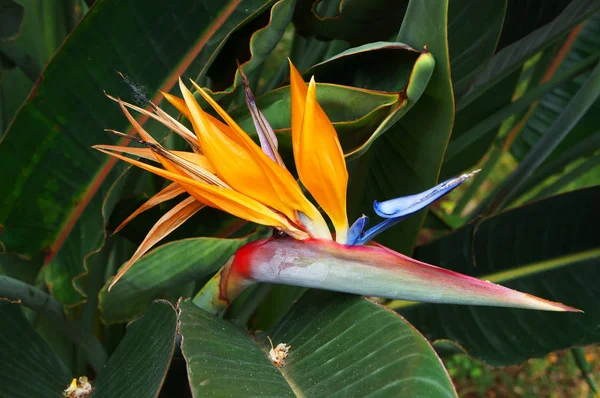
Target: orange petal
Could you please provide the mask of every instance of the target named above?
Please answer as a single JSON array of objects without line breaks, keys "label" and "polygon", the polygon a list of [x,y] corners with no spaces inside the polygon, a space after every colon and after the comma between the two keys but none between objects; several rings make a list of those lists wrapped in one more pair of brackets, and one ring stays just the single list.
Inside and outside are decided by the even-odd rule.
[{"label": "orange petal", "polygon": [[[191,115],[188,107],[184,99],[178,97],[168,93],[162,92],[166,100],[170,103],[189,120],[191,121]],[[208,114],[205,114],[219,129],[236,142],[241,143],[238,141],[236,141],[236,137],[235,135],[228,126],[212,116]]]},{"label": "orange petal", "polygon": [[194,134],[190,131],[178,121],[169,115],[160,108],[156,106],[153,106],[154,112],[150,112],[140,107],[120,100],[120,99],[105,93],[107,97],[127,107],[145,115],[159,122],[168,128],[174,131],[187,141],[195,151],[199,150],[197,140]]},{"label": "orange petal", "polygon": [[141,138],[145,141],[156,145],[160,145],[153,137],[144,130],[142,126],[138,123],[125,106],[123,102],[118,99],[118,102],[123,112],[136,131],[137,131]]},{"label": "orange petal", "polygon": [[341,243],[346,243],[348,224],[346,209],[346,197],[348,174],[344,157],[335,129],[323,110],[316,101],[316,82],[312,78],[307,91],[305,107],[300,131],[297,127],[292,132],[295,142],[295,160],[299,176],[304,185],[323,209],[329,216],[336,230],[336,242]]},{"label": "orange petal", "polygon": [[298,71],[288,58],[289,63],[290,73],[291,110],[292,143],[293,147],[294,158],[297,159],[299,155],[299,140],[305,108],[307,93],[308,90],[306,84]]},{"label": "orange petal", "polygon": [[[213,99],[204,92],[201,88],[197,87],[200,93],[226,122],[231,129],[226,134],[207,118],[207,114],[203,111],[187,88],[180,82],[181,89],[191,114],[195,130],[204,152],[217,171],[217,175],[236,190],[245,194],[279,211],[292,220],[297,220],[297,209],[313,218],[321,218],[323,226],[327,226],[315,207],[307,200],[293,176],[266,155],[262,150]],[[235,134],[234,138],[228,135]]]},{"label": "orange petal", "polygon": [[174,198],[179,195],[187,192],[176,183],[171,183],[166,187],[162,190],[150,198],[128,217],[114,230],[113,234],[117,233],[123,228],[134,218],[143,212],[159,204]]},{"label": "orange petal", "polygon": [[[104,145],[97,145],[96,148],[101,149],[105,149],[113,151],[117,151],[140,157],[152,161],[157,161],[156,154],[149,148],[144,148],[124,146]],[[210,162],[202,155],[190,152],[180,151],[167,151],[174,155],[203,168],[210,173],[215,174],[215,171]]]},{"label": "orange petal", "polygon": [[104,149],[95,147],[102,152],[137,166],[172,181],[176,182],[190,194],[200,201],[214,207],[246,220],[260,224],[283,229],[290,235],[299,239],[304,239],[308,237],[307,234],[295,227],[283,216],[267,207],[261,203],[241,193],[234,190],[207,184],[179,174],[175,171],[164,170],[153,166]]},{"label": "orange petal", "polygon": [[133,264],[157,243],[181,225],[198,211],[206,205],[200,202],[193,197],[189,197],[181,202],[159,219],[150,230],[134,254],[126,264],[119,271],[109,286],[109,291],[114,285],[130,268]]},{"label": "orange petal", "polygon": [[[120,106],[122,110],[134,128],[143,140],[151,144],[156,148],[163,148],[149,133],[147,133],[144,129],[135,119],[130,113],[121,100],[118,100]],[[164,157],[157,154],[156,151],[152,151],[153,154],[157,161],[161,163],[165,169],[170,170],[177,173],[181,173],[181,170],[170,161]],[[102,150],[101,146],[96,149]]]},{"label": "orange petal", "polygon": [[210,184],[227,188],[231,188],[217,177],[214,173],[212,166],[204,156],[194,153],[179,151],[169,151],[159,146],[154,145],[152,148],[145,148],[129,147],[106,145],[97,145],[95,149],[102,149],[135,155],[149,160],[158,161],[162,164],[165,169],[180,174],[187,175],[197,180]]},{"label": "orange petal", "polygon": [[173,95],[166,92],[161,92],[167,101],[172,105],[189,120],[191,120],[191,116],[186,104],[184,100],[178,97]]}]

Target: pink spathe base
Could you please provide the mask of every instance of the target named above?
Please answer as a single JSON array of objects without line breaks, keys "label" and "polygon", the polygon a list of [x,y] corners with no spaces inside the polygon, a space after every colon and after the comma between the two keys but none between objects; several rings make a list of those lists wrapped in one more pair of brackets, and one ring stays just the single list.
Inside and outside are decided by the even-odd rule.
[{"label": "pink spathe base", "polygon": [[554,311],[565,311],[578,312],[579,310],[562,304],[546,300],[482,280],[427,264],[413,259],[381,246],[351,246],[341,245],[331,241],[312,239],[302,241],[289,238],[260,240],[246,245],[238,250],[231,265],[231,274],[248,280],[317,288],[369,296],[425,302],[510,307]]}]

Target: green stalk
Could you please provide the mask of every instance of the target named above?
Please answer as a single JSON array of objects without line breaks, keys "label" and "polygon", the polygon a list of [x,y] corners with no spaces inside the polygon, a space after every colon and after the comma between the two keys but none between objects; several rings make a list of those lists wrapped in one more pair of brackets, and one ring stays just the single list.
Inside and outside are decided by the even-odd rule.
[{"label": "green stalk", "polygon": [[195,305],[210,313],[221,317],[223,316],[233,300],[237,298],[247,287],[254,283],[239,277],[236,272],[232,272],[232,265],[234,257],[232,257],[204,286],[197,294],[192,301]]},{"label": "green stalk", "polygon": [[570,350],[573,357],[582,374],[590,388],[597,398],[600,394],[600,392],[591,372],[593,370],[588,362],[585,357],[585,353],[584,349],[580,347],[577,347]]}]

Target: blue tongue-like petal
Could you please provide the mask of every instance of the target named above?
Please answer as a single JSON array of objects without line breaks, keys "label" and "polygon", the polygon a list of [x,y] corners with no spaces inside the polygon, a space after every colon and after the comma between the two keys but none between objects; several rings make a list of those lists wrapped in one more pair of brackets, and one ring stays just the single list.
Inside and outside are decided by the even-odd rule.
[{"label": "blue tongue-like petal", "polygon": [[387,219],[371,228],[357,238],[354,244],[364,244],[371,240],[377,235],[403,219],[409,215],[422,209],[453,190],[466,180],[478,172],[479,169],[468,174],[464,174],[459,177],[445,181],[428,190],[418,194],[397,198],[382,202],[374,201],[374,210],[380,216]]},{"label": "blue tongue-like petal", "polygon": [[375,201],[373,206],[376,213],[383,218],[395,218],[409,215],[427,206],[443,196],[447,194],[457,187],[463,182],[479,171],[479,169],[471,173],[462,175],[459,177],[445,181],[428,190],[418,194],[397,198],[382,202]]}]

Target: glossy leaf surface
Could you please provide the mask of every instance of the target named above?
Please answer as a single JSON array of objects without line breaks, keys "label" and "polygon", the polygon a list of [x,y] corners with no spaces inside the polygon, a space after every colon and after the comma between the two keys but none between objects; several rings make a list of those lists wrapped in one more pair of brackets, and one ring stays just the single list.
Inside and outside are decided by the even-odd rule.
[{"label": "glossy leaf surface", "polygon": [[475,224],[470,224],[436,241],[418,248],[415,254],[417,258],[435,263],[450,269],[472,275],[553,300],[568,300],[571,305],[578,306],[584,313],[568,314],[523,311],[515,309],[481,308],[466,306],[440,306],[400,303],[392,304],[431,340],[449,339],[457,343],[471,355],[493,365],[517,364],[530,357],[539,357],[556,350],[600,342],[600,335],[597,320],[600,315],[598,268],[600,257],[600,241],[595,231],[600,218],[600,213],[594,203],[600,192],[598,186],[557,196],[496,215]]},{"label": "glossy leaf surface", "polygon": [[142,318],[137,320],[130,325],[124,338],[94,382],[94,397],[135,396],[154,397],[158,395],[171,361],[175,345],[177,318],[175,310],[170,303],[162,301],[156,301]]},{"label": "glossy leaf surface", "polygon": [[[182,348],[188,364],[188,372],[195,396],[227,394],[297,396],[364,396],[370,394],[381,394],[395,396],[450,397],[456,396],[447,374],[427,341],[401,317],[362,298],[326,292],[310,292],[301,298],[283,320],[271,330],[253,338],[244,331],[206,313],[187,302],[181,304],[180,328],[183,339]],[[270,347],[267,336],[277,345],[283,343],[292,346],[283,366],[278,370],[267,357]],[[226,383],[231,378],[236,378],[236,383]]]},{"label": "glossy leaf surface", "polygon": [[109,280],[100,293],[100,300],[99,304],[103,319],[106,323],[123,322],[128,321],[143,313],[153,300],[159,298],[166,298],[165,294],[171,293],[172,288],[179,287],[196,280],[203,280],[213,275],[235,252],[242,245],[260,237],[260,234],[253,234],[248,237],[237,239],[201,238],[192,238],[169,243],[154,250],[138,261],[112,289],[108,291]]},{"label": "glossy leaf surface", "polygon": [[[43,78],[26,104],[20,111],[0,144],[0,156],[4,161],[16,165],[23,173],[3,173],[0,182],[9,195],[3,197],[0,213],[0,223],[4,228],[2,239],[10,252],[33,254],[46,248],[49,258],[56,253],[115,162],[90,149],[91,145],[111,140],[102,129],[109,127],[125,130],[127,123],[114,104],[104,96],[103,90],[127,98],[132,95],[114,71],[120,71],[135,83],[144,85],[147,94],[152,97],[160,90],[170,90],[178,75],[203,76],[211,60],[231,31],[267,7],[270,1],[246,0],[232,0],[225,2],[202,1],[198,2],[177,1],[158,7],[149,7],[146,1],[101,1],[93,7],[44,71]],[[74,63],[79,65],[75,72],[69,67]]]},{"label": "glossy leaf surface", "polygon": [[0,363],[0,390],[5,396],[26,398],[36,396],[61,396],[62,391],[71,383],[71,372],[50,348],[46,342],[36,333],[22,313],[20,305],[4,301],[0,301],[0,348],[3,357]]}]

